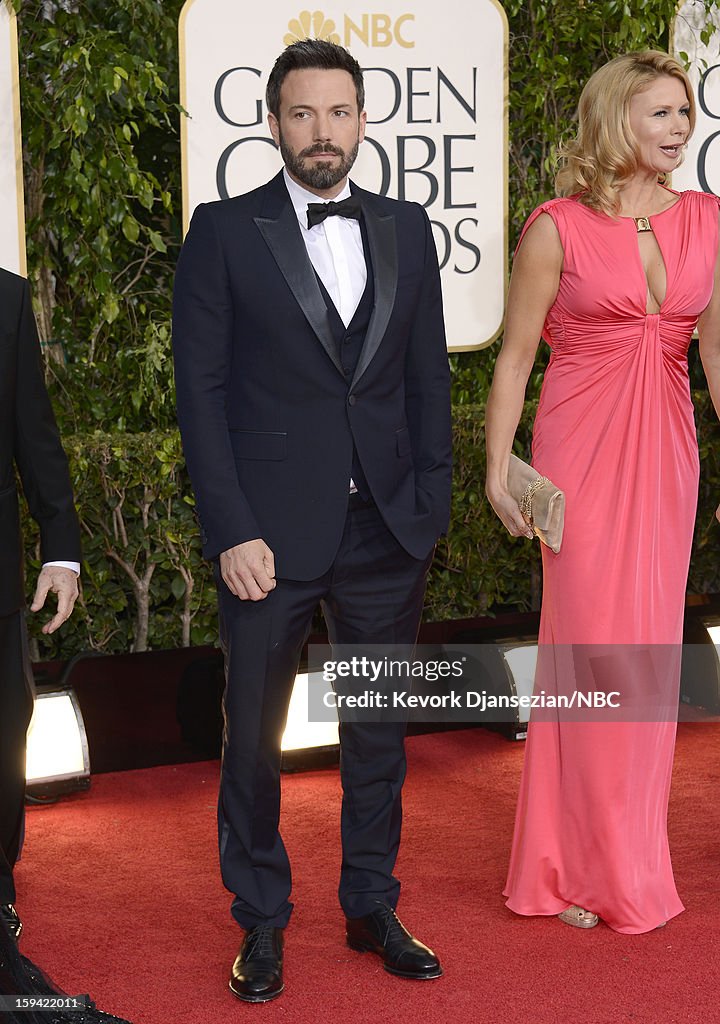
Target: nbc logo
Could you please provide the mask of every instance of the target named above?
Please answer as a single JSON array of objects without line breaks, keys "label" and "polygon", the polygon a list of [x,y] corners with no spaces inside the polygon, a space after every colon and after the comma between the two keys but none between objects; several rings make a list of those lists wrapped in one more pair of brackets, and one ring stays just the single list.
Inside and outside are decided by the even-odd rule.
[{"label": "nbc logo", "polygon": [[341,38],[335,30],[335,22],[331,19],[326,19],[322,11],[302,11],[297,18],[291,19],[288,25],[288,32],[284,37],[284,45],[290,45],[297,41],[310,38],[323,39],[336,44],[341,44]]},{"label": "nbc logo", "polygon": [[368,47],[387,47],[395,44],[405,48],[413,48],[416,42],[407,38],[407,24],[415,21],[415,15],[407,13],[402,14],[393,21],[388,14],[377,13],[360,15],[358,23],[354,21],[347,15],[343,15],[342,24],[339,28],[334,20],[325,16],[324,12],[303,10],[297,17],[290,20],[283,41],[285,45],[290,45],[296,41],[311,38],[324,39],[350,48],[354,40]]}]

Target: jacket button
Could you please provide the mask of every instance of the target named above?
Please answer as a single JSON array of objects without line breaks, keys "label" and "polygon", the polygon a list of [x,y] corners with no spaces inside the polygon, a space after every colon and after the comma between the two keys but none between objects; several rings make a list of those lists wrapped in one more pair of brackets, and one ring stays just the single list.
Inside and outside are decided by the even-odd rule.
[{"label": "jacket button", "polygon": [[353,407],[356,403],[356,396],[351,394],[348,398],[348,404]]}]

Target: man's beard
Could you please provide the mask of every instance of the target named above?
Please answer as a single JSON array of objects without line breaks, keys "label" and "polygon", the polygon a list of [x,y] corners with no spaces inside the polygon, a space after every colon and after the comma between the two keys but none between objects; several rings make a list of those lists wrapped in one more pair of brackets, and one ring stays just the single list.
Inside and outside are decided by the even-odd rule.
[{"label": "man's beard", "polygon": [[[310,189],[324,191],[333,188],[349,173],[357,157],[359,146],[359,140],[347,155],[341,148],[328,144],[316,144],[303,150],[298,153],[291,149],[280,132],[279,142],[281,155],[287,168],[291,175]],[[330,165],[324,162],[317,162],[304,163],[305,159],[317,153],[331,153],[341,158],[338,165]]]}]

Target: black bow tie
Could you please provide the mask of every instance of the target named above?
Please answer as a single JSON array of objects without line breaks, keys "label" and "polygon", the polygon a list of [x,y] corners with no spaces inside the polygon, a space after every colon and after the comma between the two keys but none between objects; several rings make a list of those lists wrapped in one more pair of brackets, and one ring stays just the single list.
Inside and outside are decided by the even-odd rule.
[{"label": "black bow tie", "polygon": [[351,196],[339,202],[309,203],[307,207],[308,228],[313,227],[323,222],[327,217],[336,215],[359,220],[361,212],[361,204],[359,198],[355,196]]}]

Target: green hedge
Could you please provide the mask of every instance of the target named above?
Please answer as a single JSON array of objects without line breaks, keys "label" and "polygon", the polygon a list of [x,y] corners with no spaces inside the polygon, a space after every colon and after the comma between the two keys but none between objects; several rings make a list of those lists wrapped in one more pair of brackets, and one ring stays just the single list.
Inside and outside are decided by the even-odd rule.
[{"label": "green hedge", "polygon": [[[49,638],[39,635],[39,621],[32,624],[36,657],[68,657],[79,649],[109,652],[136,651],[215,642],[217,636],[214,589],[208,564],[202,559],[190,485],[176,431],[141,434],[88,434],[65,438],[84,538],[84,560],[80,601],[75,615],[59,634]],[[466,405],[454,407],[455,456],[454,494],[450,532],[439,544],[429,580],[425,612],[426,622],[491,614],[508,607],[523,610],[539,608],[541,585],[539,544],[509,537],[484,498],[484,407]],[[720,429],[705,391],[695,394],[702,469],[699,508],[688,590],[700,593],[720,591],[720,565],[717,557],[718,527],[713,514],[720,498]],[[517,437],[516,452],[527,458],[536,403],[526,403]],[[26,515],[25,525],[29,564],[38,570],[37,531]]]},{"label": "green hedge", "polygon": [[[203,561],[193,509],[193,501],[177,431],[152,433],[75,435],[63,440],[71,465],[71,474],[82,531],[84,559],[79,602],[72,619],[53,638],[39,635],[39,621],[31,623],[31,634],[35,642],[33,656],[42,658],[67,657],[80,650],[95,650],[108,653],[213,643],[216,638],[213,586],[207,564]],[[35,571],[39,568],[36,524],[26,516],[24,526],[29,562]]]}]

